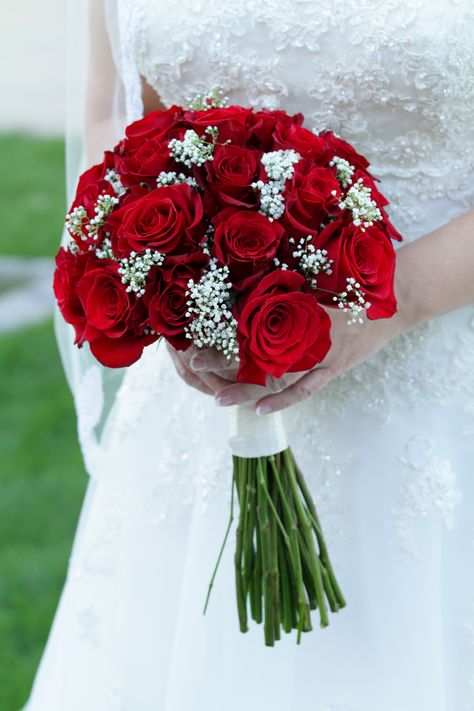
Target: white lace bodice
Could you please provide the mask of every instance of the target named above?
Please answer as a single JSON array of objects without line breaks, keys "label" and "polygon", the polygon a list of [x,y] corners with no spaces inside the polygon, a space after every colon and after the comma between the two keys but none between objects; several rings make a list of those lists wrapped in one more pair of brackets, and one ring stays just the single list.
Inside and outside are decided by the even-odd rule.
[{"label": "white lace bodice", "polygon": [[348,140],[370,159],[375,174],[383,179],[383,188],[392,202],[395,223],[408,237],[416,237],[424,233],[433,213],[445,221],[473,202],[474,148],[474,6],[470,0],[274,0],[245,0],[239,3],[206,0],[123,0],[124,45],[128,68],[126,79],[131,116],[141,113],[138,94],[131,81],[130,63],[154,87],[166,104],[186,102],[186,98],[217,84],[222,87],[233,103],[303,112],[309,129],[330,128]]}]

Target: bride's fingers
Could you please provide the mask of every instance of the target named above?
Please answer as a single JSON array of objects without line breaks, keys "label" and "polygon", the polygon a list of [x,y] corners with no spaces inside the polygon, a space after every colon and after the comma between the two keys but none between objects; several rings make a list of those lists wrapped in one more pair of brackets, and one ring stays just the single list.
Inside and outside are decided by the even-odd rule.
[{"label": "bride's fingers", "polygon": [[235,383],[222,388],[216,394],[216,400],[219,405],[226,406],[241,404],[250,401],[254,401],[272,393],[278,392],[285,388],[288,382],[282,378],[278,379],[272,377],[268,377],[266,386],[239,383]]},{"label": "bride's fingers", "polygon": [[261,398],[256,404],[256,410],[258,414],[266,414],[283,409],[309,398],[322,389],[333,379],[334,375],[329,368],[321,367],[313,370],[305,374],[294,383],[281,392]]},{"label": "bride's fingers", "polygon": [[220,389],[231,384],[234,381],[224,378],[225,373],[216,374],[207,372],[198,374],[193,372],[189,366],[189,362],[192,354],[188,353],[191,349],[187,351],[178,351],[169,344],[167,344],[167,348],[177,371],[181,378],[188,384],[207,394],[214,395]]},{"label": "bride's fingers", "polygon": [[212,371],[213,372],[226,372],[235,371],[236,367],[234,359],[228,359],[228,358],[214,349],[201,349],[193,353],[190,362],[191,369],[196,372],[201,373]]},{"label": "bride's fingers", "polygon": [[212,394],[215,395],[219,391],[224,388],[233,384],[233,382],[225,377],[225,373],[219,373],[219,374],[208,372],[210,373],[199,373],[199,378],[212,390]]},{"label": "bride's fingers", "polygon": [[187,367],[174,348],[168,345],[168,351],[178,374],[186,384],[208,395],[214,395],[215,391],[198,376],[195,374]]}]

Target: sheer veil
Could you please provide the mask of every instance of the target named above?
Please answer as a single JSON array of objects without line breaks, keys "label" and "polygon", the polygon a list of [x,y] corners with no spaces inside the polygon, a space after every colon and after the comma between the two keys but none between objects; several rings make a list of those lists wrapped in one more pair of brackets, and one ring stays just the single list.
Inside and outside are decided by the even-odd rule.
[{"label": "sheer veil", "polygon": [[[125,29],[131,21],[137,5],[123,0],[68,0],[67,53],[66,183],[67,187],[67,203],[71,205],[79,175],[90,166],[100,160],[104,150],[111,149],[121,137],[127,124],[143,115],[140,78],[135,65]],[[124,375],[124,369],[109,369],[101,366],[91,354],[86,343],[81,349],[74,345],[74,335],[72,327],[66,324],[56,308],[55,317],[55,330],[66,376],[74,398],[78,416],[79,437],[87,470],[91,473],[100,454],[102,433]],[[67,233],[63,232],[62,243],[67,239]]]}]

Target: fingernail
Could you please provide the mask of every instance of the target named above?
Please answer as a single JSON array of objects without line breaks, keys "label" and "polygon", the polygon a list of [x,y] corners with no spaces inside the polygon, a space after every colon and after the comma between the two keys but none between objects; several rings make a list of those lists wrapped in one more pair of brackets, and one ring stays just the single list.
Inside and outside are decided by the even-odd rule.
[{"label": "fingernail", "polygon": [[273,411],[272,410],[271,406],[267,405],[261,405],[256,408],[256,414],[259,415],[263,415],[268,414]]},{"label": "fingernail", "polygon": [[194,370],[204,370],[206,366],[204,361],[201,357],[197,356],[193,356],[193,357],[190,362],[191,368]]},{"label": "fingernail", "polygon": [[229,406],[234,404],[234,401],[232,397],[228,395],[221,395],[215,397],[216,403],[220,406]]}]

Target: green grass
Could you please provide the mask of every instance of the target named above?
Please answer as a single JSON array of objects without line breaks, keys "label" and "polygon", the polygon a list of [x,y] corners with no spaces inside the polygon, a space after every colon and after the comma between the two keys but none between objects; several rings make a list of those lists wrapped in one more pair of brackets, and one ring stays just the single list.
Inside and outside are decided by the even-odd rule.
[{"label": "green grass", "polygon": [[[71,397],[60,365],[51,322],[0,336],[0,711],[17,711],[26,701],[46,639],[64,580],[69,553],[87,478],[84,472],[76,435],[76,426]],[[0,135],[0,254],[27,256],[53,255],[58,248],[64,216],[64,152],[62,140],[8,135]],[[0,293],[19,285],[7,279],[0,286]]]},{"label": "green grass", "polygon": [[84,472],[76,435],[72,401],[62,373],[51,324],[51,322],[0,337],[0,372],[9,376],[0,378],[0,449],[1,453],[0,496],[0,710],[17,711],[25,701],[44,645],[64,579],[68,557],[87,478]]},{"label": "green grass", "polygon": [[11,134],[0,135],[0,254],[27,256],[42,256],[55,255],[60,241],[65,212],[64,143],[62,139],[43,139],[27,136]]}]

